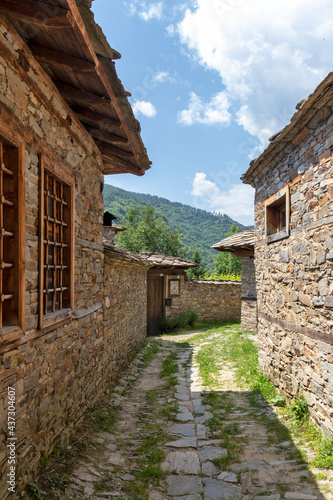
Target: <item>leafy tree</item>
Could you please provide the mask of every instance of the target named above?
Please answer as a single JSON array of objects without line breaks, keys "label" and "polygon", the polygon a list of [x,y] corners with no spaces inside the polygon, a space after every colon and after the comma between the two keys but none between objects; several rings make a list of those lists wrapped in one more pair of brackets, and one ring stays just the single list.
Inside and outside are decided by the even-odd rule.
[{"label": "leafy tree", "polygon": [[[229,252],[219,252],[214,258],[214,262],[217,275],[229,275],[227,276],[233,275],[240,276],[242,268],[241,262],[241,258],[237,257],[232,257]],[[240,232],[239,228],[234,222],[231,226],[230,230],[225,237],[228,237],[235,233]]]},{"label": "leafy tree", "polygon": [[168,255],[182,257],[184,256],[184,251],[181,240],[181,234],[179,230],[173,230],[164,220],[162,214],[157,211],[151,204],[144,207],[132,206],[128,209],[126,219],[121,222],[128,229],[117,236],[117,242],[124,248],[130,251],[137,252],[159,252]]},{"label": "leafy tree", "polygon": [[[182,234],[182,241],[189,256],[192,256],[194,249],[198,248],[202,259],[202,263],[209,273],[214,273],[214,264],[213,259],[216,254],[215,250],[211,248],[213,244],[220,240],[229,232],[234,221],[225,214],[215,214],[202,210],[177,202],[173,202],[161,197],[145,194],[131,192],[106,184],[105,183],[103,192],[105,209],[115,215],[120,219],[125,219],[129,207],[133,205],[144,207],[147,205],[153,205],[158,212],[163,214],[164,221],[173,229],[179,229]],[[247,228],[236,222],[236,227],[239,226],[241,231]]]},{"label": "leafy tree", "polygon": [[203,278],[207,272],[202,264],[202,259],[200,251],[196,248],[193,252],[192,262],[199,264],[199,268],[188,269],[187,273],[190,278]]}]

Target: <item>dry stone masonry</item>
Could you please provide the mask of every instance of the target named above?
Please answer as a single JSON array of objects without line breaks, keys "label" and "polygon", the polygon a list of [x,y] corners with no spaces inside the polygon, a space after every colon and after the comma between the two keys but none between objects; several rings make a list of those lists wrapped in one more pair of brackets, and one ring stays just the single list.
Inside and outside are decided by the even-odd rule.
[{"label": "dry stone masonry", "polygon": [[[330,74],[308,98],[298,106],[299,110],[285,129],[271,139],[271,144],[263,154],[251,164],[243,179],[256,188],[255,209],[255,225],[257,238],[256,251],[256,279],[257,285],[260,346],[260,365],[280,390],[290,396],[304,395],[310,407],[312,414],[326,430],[333,432],[333,281],[332,277],[333,257],[333,110],[332,74]],[[278,200],[282,192],[287,193],[287,225],[290,220],[290,230],[279,239],[279,233],[267,238],[267,226],[269,217],[266,200]],[[290,206],[290,216],[288,212],[288,202]]]},{"label": "dry stone masonry", "polygon": [[185,311],[195,311],[198,315],[199,321],[203,320],[224,319],[232,319],[239,320],[241,315],[241,284],[237,282],[231,282],[219,280],[194,280],[188,281],[184,279],[184,276],[180,276],[180,295],[176,297],[172,297],[172,306],[166,308],[166,317],[174,317]]}]

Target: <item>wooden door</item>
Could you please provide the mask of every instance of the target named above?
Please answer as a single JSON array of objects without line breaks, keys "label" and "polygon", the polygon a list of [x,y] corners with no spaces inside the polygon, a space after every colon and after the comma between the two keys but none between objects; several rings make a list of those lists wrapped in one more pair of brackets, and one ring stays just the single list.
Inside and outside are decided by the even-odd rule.
[{"label": "wooden door", "polygon": [[148,275],[148,282],[147,286],[148,290],[147,303],[147,333],[149,336],[161,334],[160,322],[163,316],[164,310],[164,306],[163,301],[164,297],[163,288],[164,284],[164,280],[163,276],[157,275]]}]

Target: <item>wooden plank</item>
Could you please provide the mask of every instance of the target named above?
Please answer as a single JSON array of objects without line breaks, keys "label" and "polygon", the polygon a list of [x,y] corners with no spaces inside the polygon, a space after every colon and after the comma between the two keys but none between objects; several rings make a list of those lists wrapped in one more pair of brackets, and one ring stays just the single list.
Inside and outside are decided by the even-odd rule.
[{"label": "wooden plank", "polygon": [[26,214],[25,205],[25,147],[21,146],[18,151],[18,227],[19,229],[17,239],[18,237],[18,316],[19,324],[24,332],[25,330],[25,292],[26,288],[25,279],[25,237],[26,229],[25,218]]},{"label": "wooden plank", "polygon": [[39,210],[39,298],[38,296],[39,304],[39,310],[38,325],[41,330],[43,323],[43,316],[44,312],[43,301],[44,297],[43,293],[44,283],[44,212],[45,208],[44,199],[44,157],[41,153],[39,156],[39,205],[40,203]]},{"label": "wooden plank", "polygon": [[140,176],[144,174],[139,168],[128,161],[122,160],[119,158],[108,154],[103,156],[105,160],[104,171],[104,175],[108,175],[114,172],[114,168],[115,169],[119,170],[119,173],[132,173]]},{"label": "wooden plank", "polygon": [[103,155],[108,157],[110,154],[112,158],[115,156],[120,158],[123,159],[130,158],[128,159],[134,158],[134,155],[132,151],[128,151],[109,144],[102,142],[98,142],[98,146]]},{"label": "wooden plank", "polygon": [[19,21],[46,29],[56,29],[72,27],[74,24],[74,19],[71,12],[69,10],[54,6],[45,4],[31,0],[10,0],[0,0],[0,11],[7,16],[17,21]]},{"label": "wooden plank", "polygon": [[297,325],[294,324],[281,319],[272,317],[260,311],[258,317],[268,322],[280,327],[280,328],[288,330],[316,340],[319,340],[328,344],[333,345],[333,335],[329,334],[310,328]]},{"label": "wooden plank", "polygon": [[134,166],[128,162],[123,161],[118,158],[114,158],[114,162],[108,157],[104,157],[105,161],[104,162],[104,175],[120,174],[125,173],[131,173],[135,175],[142,176],[143,174],[141,170],[139,170],[139,168]]},{"label": "wooden plank", "polygon": [[107,97],[99,95],[66,85],[62,83],[55,81],[57,87],[62,96],[66,100],[73,100],[81,102],[92,105],[111,105],[111,100]]},{"label": "wooden plank", "polygon": [[86,123],[93,126],[107,130],[114,131],[115,128],[121,129],[121,122],[118,120],[83,108],[77,107],[73,107],[72,109],[78,117],[82,123]]},{"label": "wooden plank", "polygon": [[[113,144],[118,143],[123,144],[127,144],[128,142],[128,138],[123,136],[119,136],[119,135],[108,132],[103,131],[99,129],[86,125],[88,126],[85,126],[86,129],[92,137],[106,143]],[[98,144],[97,140],[95,142]]]},{"label": "wooden plank", "polygon": [[164,310],[164,277],[157,276],[153,276],[148,273],[147,292],[147,335],[158,335],[161,331],[160,322],[163,316]]},{"label": "wooden plank", "polygon": [[96,68],[95,63],[90,61],[71,56],[36,44],[32,42],[29,47],[33,54],[36,59],[41,63],[67,71],[71,71],[77,73],[94,73]]}]

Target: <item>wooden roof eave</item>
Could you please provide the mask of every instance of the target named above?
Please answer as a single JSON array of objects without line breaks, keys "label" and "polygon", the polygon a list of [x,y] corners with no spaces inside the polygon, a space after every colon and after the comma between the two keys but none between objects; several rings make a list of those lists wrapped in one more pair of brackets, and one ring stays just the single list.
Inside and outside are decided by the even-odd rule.
[{"label": "wooden roof eave", "polygon": [[[87,92],[85,96],[81,88],[65,88],[56,78],[51,78],[55,84],[60,83],[59,88],[60,93],[64,90],[63,100],[72,108],[68,94],[76,94],[76,98],[84,100],[86,96],[88,105],[100,99],[100,106],[112,106],[119,120],[122,129],[120,134],[114,134],[109,131],[110,136],[106,139],[103,124],[111,119],[109,115],[101,113],[100,128],[97,133],[91,133],[88,125],[88,132],[99,149],[112,146],[112,155],[106,155],[101,151],[106,168],[104,173],[133,173],[140,176],[151,166],[139,132],[140,128],[133,114],[120,81],[117,81],[117,88],[121,87],[121,95],[116,96],[113,87],[118,78],[111,58],[119,58],[120,54],[113,50],[109,45],[99,26],[95,23],[93,15],[89,8],[91,2],[87,0],[59,0],[59,6],[28,0],[23,4],[16,0],[0,0],[0,13],[3,6],[3,13],[18,23],[33,24],[40,29],[40,33],[52,29],[54,34],[63,28],[72,30],[78,42],[78,50],[85,53],[84,58],[78,59],[64,52],[55,52],[53,48],[33,45],[30,47],[34,56],[40,63],[55,67],[60,71],[73,71],[74,67],[78,73],[85,72],[95,75],[100,83],[108,95],[103,101],[103,96],[96,95],[92,92]],[[29,10],[35,9],[37,13],[41,12],[41,16],[30,15]],[[104,65],[109,66],[109,76],[105,73]],[[86,121],[79,116],[81,128]],[[85,23],[80,15],[84,11]],[[126,107],[128,115],[123,114]],[[81,6],[80,11],[77,4]]]},{"label": "wooden roof eave", "polygon": [[[101,29],[94,20],[94,16],[89,7],[89,1],[85,0],[78,0],[79,9],[75,4],[75,0],[67,0],[72,11],[82,14],[80,26],[81,31],[87,43],[91,48],[92,54],[96,62],[97,73],[100,77],[113,103],[118,115],[121,119],[122,125],[133,151],[135,155],[135,163],[140,166],[142,176],[146,170],[149,169],[151,164],[149,160],[143,143],[140,136],[140,127],[139,123],[135,118],[131,107],[128,101],[126,92],[117,76],[113,61],[113,57],[110,57],[110,47]],[[97,52],[92,46],[95,45]],[[99,58],[97,54],[100,54]],[[90,40],[91,36],[92,42]]]}]

